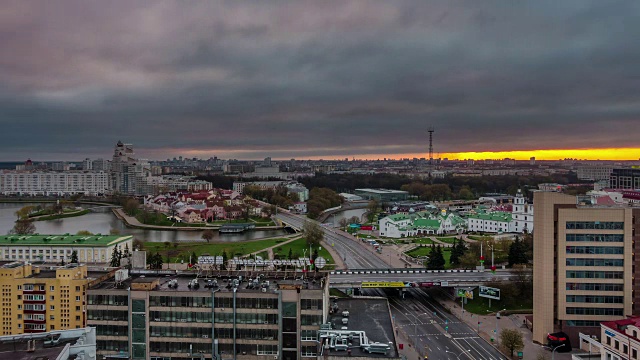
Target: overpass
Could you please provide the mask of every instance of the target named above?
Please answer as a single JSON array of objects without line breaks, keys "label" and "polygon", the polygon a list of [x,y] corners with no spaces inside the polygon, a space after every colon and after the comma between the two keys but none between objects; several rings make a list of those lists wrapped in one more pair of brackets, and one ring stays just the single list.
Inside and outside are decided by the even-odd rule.
[{"label": "overpass", "polygon": [[335,208],[331,208],[324,211],[318,216],[317,221],[323,223],[332,215],[344,211],[358,209],[366,209],[369,203],[370,202],[366,201],[364,202],[353,202],[345,203],[340,206]]},{"label": "overpass", "polygon": [[340,270],[330,271],[329,280],[332,287],[341,288],[351,288],[355,287],[374,288],[378,287],[393,288],[427,287],[436,286],[447,287],[470,286],[477,286],[489,282],[513,281],[519,277],[507,271],[503,271],[494,273],[476,270],[438,270],[416,269],[355,269],[353,270]]}]

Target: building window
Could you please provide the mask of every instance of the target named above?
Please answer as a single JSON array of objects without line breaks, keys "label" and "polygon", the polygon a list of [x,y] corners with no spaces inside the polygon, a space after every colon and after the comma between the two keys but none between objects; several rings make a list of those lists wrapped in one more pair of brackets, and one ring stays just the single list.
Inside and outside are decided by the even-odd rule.
[{"label": "building window", "polygon": [[614,347],[617,351],[619,348],[619,342],[620,341],[616,340],[614,342]]},{"label": "building window", "polygon": [[628,350],[628,346],[625,344],[623,344],[623,353],[626,354],[627,354]]},{"label": "building window", "polygon": [[54,305],[50,305],[50,310],[55,310],[55,306]]},{"label": "building window", "polygon": [[606,337],[606,344],[610,346],[611,344],[611,337],[607,336]]},{"label": "building window", "polygon": [[637,349],[632,349],[632,357],[633,359],[637,359]]},{"label": "building window", "polygon": [[50,286],[50,291],[54,291],[55,289],[55,287],[54,286]]}]

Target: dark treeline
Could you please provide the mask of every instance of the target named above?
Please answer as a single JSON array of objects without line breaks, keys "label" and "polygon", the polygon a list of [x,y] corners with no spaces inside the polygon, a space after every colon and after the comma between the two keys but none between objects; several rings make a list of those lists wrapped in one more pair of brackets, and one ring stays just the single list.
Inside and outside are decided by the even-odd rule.
[{"label": "dark treeline", "polygon": [[456,177],[448,176],[443,179],[423,180],[404,175],[382,174],[369,175],[365,174],[318,174],[314,177],[299,178],[300,182],[310,189],[317,187],[329,188],[337,192],[350,192],[358,188],[382,188],[399,190],[413,186],[420,184],[429,185],[447,185],[452,195],[468,189],[476,196],[488,193],[507,193],[515,196],[518,188],[536,188],[539,183],[553,183],[566,184],[579,182],[574,172],[568,174],[554,174],[550,176],[516,176],[512,175],[498,176],[464,177]]}]

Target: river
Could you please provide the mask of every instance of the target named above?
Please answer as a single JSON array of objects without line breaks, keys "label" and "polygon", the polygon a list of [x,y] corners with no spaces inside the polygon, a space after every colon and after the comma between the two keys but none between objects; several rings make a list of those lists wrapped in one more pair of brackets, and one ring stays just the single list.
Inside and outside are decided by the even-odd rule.
[{"label": "river", "polygon": [[[82,230],[86,230],[96,234],[108,234],[113,229],[117,229],[122,235],[133,235],[135,239],[152,242],[197,241],[201,240],[201,231],[188,231],[152,230],[128,228],[112,213],[111,209],[101,209],[100,212],[93,212],[80,216],[48,221],[38,221],[34,222],[38,234],[74,234]],[[284,230],[254,230],[238,234],[220,234],[216,231],[212,241],[233,242],[283,236],[287,234]],[[15,212],[26,205],[39,205],[31,203],[0,203],[0,234],[6,234],[14,225],[16,219]]]}]

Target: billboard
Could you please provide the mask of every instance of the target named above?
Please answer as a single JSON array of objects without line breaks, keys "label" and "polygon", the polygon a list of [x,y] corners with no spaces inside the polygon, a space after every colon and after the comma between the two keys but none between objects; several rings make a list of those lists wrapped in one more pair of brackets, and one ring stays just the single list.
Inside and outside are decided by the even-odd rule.
[{"label": "billboard", "polygon": [[395,288],[414,287],[415,283],[409,282],[396,281],[394,282],[372,281],[364,281],[360,284],[362,288]]},{"label": "billboard", "polygon": [[499,288],[495,288],[483,286],[479,286],[479,296],[491,299],[500,300],[500,290]]},{"label": "billboard", "polygon": [[473,299],[473,290],[472,290],[465,288],[457,288],[456,291],[456,297],[462,298]]}]

